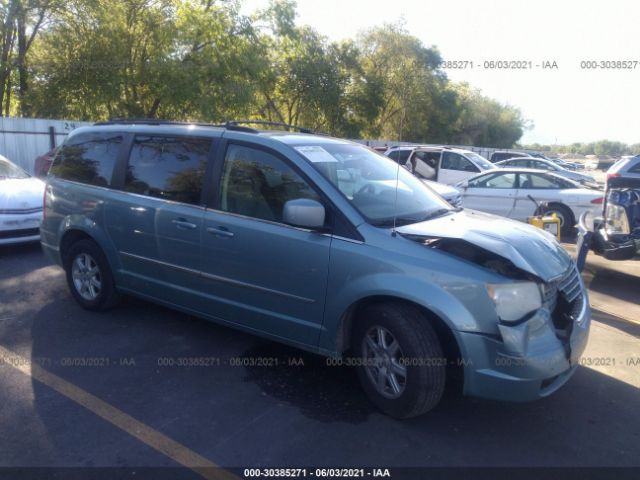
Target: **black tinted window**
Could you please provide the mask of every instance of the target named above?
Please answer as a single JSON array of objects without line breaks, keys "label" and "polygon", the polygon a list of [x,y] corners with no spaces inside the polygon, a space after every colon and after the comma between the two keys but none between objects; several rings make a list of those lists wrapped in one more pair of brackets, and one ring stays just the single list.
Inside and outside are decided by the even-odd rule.
[{"label": "black tinted window", "polygon": [[280,159],[264,151],[236,145],[231,145],[227,150],[220,192],[220,202],[222,210],[247,216],[271,221],[282,222],[282,213],[284,205],[288,200],[304,198],[321,201],[313,189],[294,171]]},{"label": "black tinted window", "polygon": [[637,163],[629,169],[629,173],[640,173],[640,159],[636,158],[631,162],[635,161]]},{"label": "black tinted window", "polygon": [[399,163],[406,163],[409,157],[412,152],[411,150],[395,150],[391,152],[390,152],[388,156],[395,161]]},{"label": "black tinted window", "polygon": [[101,186],[109,186],[115,163],[123,137],[122,134],[106,132],[99,133],[79,134],[67,140],[58,153],[51,168],[51,173],[61,178],[84,183]]},{"label": "black tinted window", "polygon": [[179,202],[193,204],[200,204],[202,187],[211,140],[203,138],[158,136],[136,136],[131,152],[127,168],[124,189],[126,191]]}]

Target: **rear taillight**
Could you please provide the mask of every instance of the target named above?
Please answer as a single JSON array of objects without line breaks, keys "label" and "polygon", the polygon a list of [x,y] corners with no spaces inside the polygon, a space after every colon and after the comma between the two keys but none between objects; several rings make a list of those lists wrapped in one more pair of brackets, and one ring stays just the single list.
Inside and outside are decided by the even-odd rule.
[{"label": "rear taillight", "polygon": [[619,173],[608,173],[607,175],[607,179],[616,178],[620,177],[622,175]]},{"label": "rear taillight", "polygon": [[604,197],[598,197],[600,198],[596,198],[590,201],[591,204],[603,204],[604,200]]}]

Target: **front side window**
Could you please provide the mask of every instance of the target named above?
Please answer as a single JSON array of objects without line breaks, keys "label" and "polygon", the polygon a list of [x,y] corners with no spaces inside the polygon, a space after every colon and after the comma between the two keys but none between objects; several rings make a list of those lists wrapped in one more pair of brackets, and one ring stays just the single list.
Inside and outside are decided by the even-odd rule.
[{"label": "front side window", "polygon": [[469,172],[479,172],[479,169],[470,161],[464,157],[458,154],[451,152],[443,152],[442,163],[441,169],[445,169]]},{"label": "front side window", "polygon": [[56,156],[51,168],[51,173],[60,178],[98,186],[109,186],[117,156],[124,136],[120,133],[104,132],[98,133],[81,133],[71,137],[64,144]]},{"label": "front side window", "polygon": [[300,199],[309,199],[320,201],[319,197],[306,181],[282,160],[271,154],[262,150],[238,145],[230,145],[227,151],[221,183],[220,192],[220,206],[221,210],[259,219],[277,222],[282,222],[284,204],[289,200]]},{"label": "front side window", "polygon": [[421,181],[405,169],[383,156],[378,155],[359,145],[347,143],[328,143],[293,145],[320,173],[330,181],[371,224],[385,228],[392,226],[395,216],[397,225],[414,223],[447,213],[455,209],[431,190]]},{"label": "front side window", "polygon": [[484,157],[474,152],[468,152],[463,155],[472,161],[483,170],[489,170],[497,168]]},{"label": "front side window", "polygon": [[469,181],[469,188],[492,188],[509,189],[516,188],[516,173],[492,173],[477,178],[473,180]]},{"label": "front side window", "polygon": [[131,151],[127,168],[124,187],[125,191],[178,202],[196,205],[200,204],[204,174],[212,139],[191,137],[169,136],[139,136],[135,137]]}]

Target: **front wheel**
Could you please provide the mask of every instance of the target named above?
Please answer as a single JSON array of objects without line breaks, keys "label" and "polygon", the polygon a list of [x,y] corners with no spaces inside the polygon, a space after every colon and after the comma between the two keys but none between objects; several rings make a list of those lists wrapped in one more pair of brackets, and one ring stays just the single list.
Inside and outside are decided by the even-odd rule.
[{"label": "front wheel", "polygon": [[353,348],[358,358],[358,374],[363,388],[370,399],[382,412],[397,418],[408,418],[423,414],[435,407],[441,399],[445,387],[446,363],[438,337],[426,318],[414,307],[396,303],[371,305],[365,308],[357,323],[353,339]]}]

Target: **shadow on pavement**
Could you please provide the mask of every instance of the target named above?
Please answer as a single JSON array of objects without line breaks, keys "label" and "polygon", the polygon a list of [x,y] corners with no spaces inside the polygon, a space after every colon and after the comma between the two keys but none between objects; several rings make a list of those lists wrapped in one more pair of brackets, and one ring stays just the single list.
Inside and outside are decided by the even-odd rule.
[{"label": "shadow on pavement", "polygon": [[[640,465],[640,420],[637,414],[640,392],[637,388],[582,366],[568,385],[549,398],[523,405],[477,400],[448,394],[435,410],[420,418],[396,421],[375,412],[360,391],[352,368],[328,366],[323,358],[250,336],[131,298],[110,314],[85,313],[67,298],[53,301],[36,313],[32,324],[33,358],[51,358],[50,370],[175,439],[225,465],[226,458],[249,465],[295,465],[295,458],[304,458],[306,463],[350,465],[567,465]],[[64,451],[86,456],[86,448],[101,449],[99,459],[117,458],[121,453],[117,445],[105,445],[89,431],[86,442],[78,441],[84,425],[71,422],[78,407],[52,411],[50,404],[51,391],[35,382],[33,403],[44,424],[50,427],[49,437]],[[183,358],[217,358],[222,363],[197,366],[160,366],[164,360]],[[64,366],[63,359],[108,358],[108,366]],[[280,358],[278,366],[246,366],[245,359]],[[301,434],[294,437],[277,433],[286,427]],[[133,360],[135,365],[118,363],[121,358]],[[302,360],[300,365],[286,363],[289,359]],[[60,426],[63,420],[69,422],[66,430]],[[230,359],[244,366],[231,366]],[[70,447],[68,436],[76,440]]]}]

